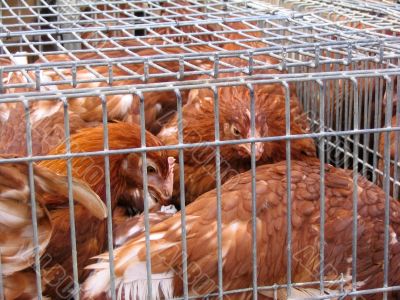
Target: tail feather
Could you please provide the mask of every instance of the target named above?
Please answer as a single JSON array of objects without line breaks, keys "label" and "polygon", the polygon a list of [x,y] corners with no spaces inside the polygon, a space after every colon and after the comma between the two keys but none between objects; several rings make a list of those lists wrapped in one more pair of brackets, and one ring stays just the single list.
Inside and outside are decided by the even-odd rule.
[{"label": "tail feather", "polygon": [[[132,300],[146,299],[148,295],[147,274],[146,262],[140,260],[140,252],[142,252],[145,246],[143,242],[137,241],[115,250],[115,254],[116,292],[117,299]],[[110,275],[108,259],[108,253],[97,256],[101,259],[96,263],[86,267],[94,271],[85,282],[83,286],[84,299],[95,299],[100,295],[104,293],[109,295],[110,285]],[[174,270],[168,266],[163,265],[160,272],[160,263],[157,258],[152,256],[153,271],[156,268],[158,273],[151,274],[151,287],[152,299],[169,299],[173,297]],[[162,249],[156,249],[159,245],[153,244],[152,248],[159,254],[158,258],[162,256],[162,252],[168,250],[168,247],[162,247]]]},{"label": "tail feather", "polygon": [[[123,278],[117,278],[116,283],[116,291],[117,299],[134,300],[147,299],[148,294],[146,262],[138,262],[128,268],[123,275]],[[96,270],[89,277],[84,284],[83,289],[85,299],[95,299],[100,293],[109,293],[110,285],[110,272],[107,264],[101,262],[90,266],[88,268]],[[152,281],[151,286],[152,292],[152,299],[169,299],[173,298],[173,291],[174,271],[168,271],[168,272],[157,274],[152,274]]]}]

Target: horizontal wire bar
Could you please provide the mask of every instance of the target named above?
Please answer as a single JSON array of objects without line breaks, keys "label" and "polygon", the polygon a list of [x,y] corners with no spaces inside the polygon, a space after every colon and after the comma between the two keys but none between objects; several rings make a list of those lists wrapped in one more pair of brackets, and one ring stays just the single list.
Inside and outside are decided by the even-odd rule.
[{"label": "horizontal wire bar", "polygon": [[113,150],[104,150],[89,152],[84,152],[65,154],[60,154],[40,156],[23,157],[17,158],[0,159],[0,164],[5,163],[24,162],[74,158],[78,157],[101,156],[114,155],[119,154],[138,153],[165,150],[176,150],[188,148],[203,147],[216,146],[235,145],[245,143],[267,142],[287,140],[294,140],[308,138],[319,138],[323,137],[325,138],[333,136],[343,136],[355,134],[375,133],[392,132],[400,131],[400,127],[392,127],[390,128],[360,129],[356,131],[352,130],[329,132],[303,134],[279,136],[262,137],[233,140],[195,143],[189,143],[173,145],[168,145],[149,147],[130,148]]}]

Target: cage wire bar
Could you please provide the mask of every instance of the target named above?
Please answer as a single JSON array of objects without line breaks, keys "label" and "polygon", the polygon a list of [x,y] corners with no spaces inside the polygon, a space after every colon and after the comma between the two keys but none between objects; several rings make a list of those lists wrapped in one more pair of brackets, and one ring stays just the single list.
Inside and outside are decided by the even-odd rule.
[{"label": "cage wire bar", "polygon": [[[109,156],[124,153],[140,153],[145,163],[147,152],[165,149],[179,149],[181,195],[184,195],[183,151],[188,148],[203,146],[216,148],[216,164],[218,259],[218,288],[215,294],[189,297],[187,282],[185,198],[181,197],[182,219],[184,292],[182,300],[215,296],[219,298],[241,292],[253,292],[253,298],[257,300],[257,291],[272,291],[276,299],[278,289],[286,288],[289,296],[293,287],[314,286],[321,290],[320,299],[381,293],[400,290],[400,286],[388,286],[388,246],[389,196],[392,185],[395,198],[398,192],[399,145],[391,159],[389,143],[398,143],[400,127],[399,106],[392,107],[394,88],[399,92],[400,83],[395,88],[393,81],[400,82],[400,7],[384,2],[310,0],[302,1],[211,1],[189,0],[185,5],[178,1],[130,1],[126,0],[104,1],[57,1],[55,5],[45,0],[40,0],[35,4],[25,0],[21,0],[12,6],[5,0],[0,0],[0,74],[3,79],[0,84],[0,106],[20,101],[26,108],[27,132],[30,132],[29,103],[47,100],[64,102],[66,141],[70,138],[67,113],[69,101],[77,97],[95,97],[103,101],[104,151],[71,153],[68,141],[66,154],[38,156],[32,154],[32,137],[27,134],[28,156],[18,158],[0,159],[0,163],[28,162],[36,252],[37,290],[41,291],[33,173],[32,163],[43,160],[68,159],[70,214],[73,215],[70,160],[75,157],[90,156],[105,156],[107,210],[111,217],[111,204]],[[357,208],[357,194],[354,188],[353,203],[353,290],[345,290],[343,277],[333,281],[324,280],[324,226],[325,220],[324,169],[321,164],[320,235],[320,264],[318,280],[311,282],[291,282],[291,242],[290,154],[286,162],[287,170],[287,257],[287,283],[258,286],[256,239],[253,238],[253,279],[251,288],[223,291],[222,264],[220,146],[251,142],[253,237],[256,237],[255,142],[286,140],[286,151],[289,155],[291,140],[312,137],[318,145],[320,161],[352,169],[355,188],[359,172],[375,183],[381,182],[386,193],[385,204],[385,256],[384,265],[385,281],[383,287],[369,290],[356,290]],[[178,118],[182,120],[182,92],[197,88],[211,88],[214,96],[215,126],[215,141],[200,143],[184,143],[181,121],[178,129],[179,145],[146,147],[143,93],[172,90],[176,95]],[[140,98],[141,148],[114,150],[108,148],[106,98],[112,95],[136,95]],[[251,98],[251,138],[228,141],[219,139],[218,87],[243,86],[248,87]],[[286,136],[254,137],[254,85],[278,83],[284,86],[286,102]],[[292,135],[290,131],[290,84],[295,84],[297,94],[311,125],[312,133]],[[107,223],[112,293],[111,297],[115,299],[112,241],[112,224],[110,216]],[[144,200],[147,270],[151,271],[147,191]],[[77,269],[75,226],[71,217],[72,254],[74,271],[74,289],[79,290]],[[341,285],[340,294],[322,295],[326,285]],[[239,58],[245,65],[227,62],[225,58]],[[241,77],[219,77],[234,72],[242,73]],[[262,54],[276,59],[269,62],[261,61]],[[147,188],[147,170],[143,167],[145,192]],[[384,135],[384,148],[380,149],[379,138]],[[236,50],[226,50],[225,46],[234,43]],[[22,81],[12,80],[16,74],[23,77]],[[151,276],[149,271],[148,287],[151,294]],[[246,29],[239,28],[238,24],[246,24]],[[395,123],[391,122],[393,113],[395,109]],[[387,94],[385,110],[383,96]],[[383,117],[384,125],[378,122]],[[184,31],[190,26],[192,31]]]}]

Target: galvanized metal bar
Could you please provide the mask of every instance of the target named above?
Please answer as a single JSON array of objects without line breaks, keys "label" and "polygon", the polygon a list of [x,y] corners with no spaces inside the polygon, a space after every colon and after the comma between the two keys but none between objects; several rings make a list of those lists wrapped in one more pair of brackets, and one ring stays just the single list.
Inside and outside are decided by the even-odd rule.
[{"label": "galvanized metal bar", "polygon": [[[179,167],[180,193],[181,219],[181,226],[182,234],[181,232],[182,240],[182,269],[183,289],[183,293],[184,299],[188,299],[189,294],[188,283],[188,271],[187,260],[188,256],[187,251],[187,240],[186,217],[186,200],[185,193],[184,154],[183,149],[179,149]],[[183,121],[184,123],[182,111],[183,101],[182,96],[180,90],[175,90],[177,102],[178,126],[178,142],[180,145],[184,143],[183,138]]]},{"label": "galvanized metal bar", "polygon": [[[286,251],[287,259],[287,268],[286,272],[287,284],[287,297],[291,297],[292,289],[292,231],[292,203],[291,180],[291,141],[289,138],[286,142],[286,181],[287,214],[287,247]],[[287,82],[283,82],[282,85],[284,89],[285,101],[285,134],[290,136],[291,132],[290,129],[291,121],[290,94],[290,90],[289,86]]]},{"label": "galvanized metal bar", "polygon": [[[41,280],[40,257],[40,249],[38,235],[38,230],[36,198],[35,190],[34,173],[34,168],[33,161],[28,160],[28,173],[30,196],[31,204],[32,224],[33,230],[34,252],[34,269],[36,276],[36,286],[38,299],[41,300],[42,298],[42,284]],[[29,101],[23,101],[25,115],[26,129],[27,158],[29,159],[33,155],[32,150],[32,136],[30,114]]]},{"label": "galvanized metal bar", "polygon": [[[358,93],[358,83],[355,78],[351,78],[351,82],[353,90],[354,117],[353,122],[354,131],[353,162],[353,204],[352,237],[352,268],[351,272],[352,288],[352,292],[355,292],[357,289],[357,251],[358,243],[357,239],[358,235],[358,158],[358,148],[354,145],[358,144],[359,137],[359,133],[357,132],[359,128],[359,116]],[[356,297],[351,297],[354,299]]]},{"label": "galvanized metal bar", "polygon": [[[399,180],[400,174],[400,168],[399,164],[400,160],[400,136],[399,132],[395,131],[395,136],[394,145],[397,145],[395,149],[395,153],[393,165],[394,169],[393,182],[393,198],[395,199],[399,199],[400,193],[399,195],[400,184]],[[395,126],[398,127],[400,126],[400,76],[397,76],[397,86],[396,90],[397,98],[396,112],[396,117]]]},{"label": "galvanized metal bar", "polygon": [[[68,195],[69,215],[70,225],[71,247],[72,266],[74,285],[74,289],[71,294],[75,299],[79,300],[80,298],[79,278],[78,273],[77,247],[76,238],[75,215],[73,193],[72,188],[73,184],[72,179],[72,170],[71,159],[67,159],[67,169],[68,191]],[[64,115],[64,125],[65,139],[66,153],[71,153],[71,149],[70,128],[68,108],[69,107],[67,99],[62,99],[63,103]]]},{"label": "galvanized metal bar", "polygon": [[[383,286],[384,288],[388,287],[389,275],[389,237],[390,215],[390,175],[390,132],[384,133],[384,152],[383,156],[384,168],[383,187],[385,194],[385,200],[384,237],[384,253],[383,276]],[[393,81],[389,76],[385,76],[386,86],[385,92],[386,94],[385,127],[391,127],[392,116],[393,106]],[[382,298],[386,300],[388,296],[385,291]]]},{"label": "galvanized metal bar", "polygon": [[[320,228],[320,239],[319,248],[320,260],[319,264],[320,292],[321,295],[325,294],[324,289],[324,280],[325,276],[324,272],[325,268],[325,141],[322,137],[318,142],[320,165]],[[319,131],[324,133],[325,129],[325,93],[326,83],[321,81],[317,81],[319,88],[320,107],[319,108]]]},{"label": "galvanized metal bar", "polygon": [[[4,300],[5,297],[4,292],[3,274],[2,263],[1,256],[2,258],[1,247],[0,249],[0,300]],[[1,18],[1,14],[0,16]]]},{"label": "galvanized metal bar", "polygon": [[[220,147],[216,145],[215,150],[215,154],[216,174],[215,172],[217,199],[217,245],[218,267],[218,298],[223,300],[223,267],[222,244],[222,213],[221,190],[221,158]],[[214,103],[214,123],[215,141],[220,141],[220,126],[219,103],[219,96],[217,88],[212,88]]]},{"label": "galvanized metal bar", "polygon": [[[258,276],[257,253],[257,221],[256,182],[256,166],[255,147],[255,143],[251,141],[251,192],[252,204],[251,208],[252,216],[252,290],[253,295],[252,299],[257,300],[258,298],[258,281],[257,283]],[[248,83],[247,88],[249,90],[250,102],[250,134],[253,139],[255,135],[255,94],[253,85],[249,84]]]},{"label": "galvanized metal bar", "polygon": [[[145,151],[141,153],[142,163],[143,184],[144,204],[145,233],[146,256],[147,286],[147,299],[152,300],[152,276],[151,253],[150,233],[149,212],[149,197],[150,197],[148,189],[147,159],[147,152]],[[139,98],[140,108],[140,125],[141,147],[146,147],[146,136],[145,117],[144,98],[143,93],[139,92],[135,94]]]},{"label": "galvanized metal bar", "polygon": [[[104,170],[105,190],[107,213],[107,235],[109,263],[110,277],[110,296],[112,300],[116,300],[116,296],[115,291],[116,291],[115,278],[114,254],[113,251],[113,240],[112,217],[112,206],[110,170],[110,165],[109,156],[105,153],[101,156],[104,156]],[[107,100],[105,95],[101,95],[100,98],[102,106],[103,140],[104,152],[109,150],[108,122],[107,111]]]},{"label": "galvanized metal bar", "polygon": [[[291,139],[300,139],[309,138],[316,139],[324,137],[325,138],[336,135],[341,135],[345,136],[354,134],[354,130],[350,130],[346,131],[334,132],[314,133],[304,134],[299,134],[287,136],[275,136],[234,140],[230,140],[215,142],[189,143],[178,145],[170,145],[162,146],[146,147],[112,150],[107,150],[88,152],[83,152],[67,154],[59,154],[42,156],[22,157],[18,158],[0,159],[0,163],[8,163],[46,160],[63,159],[88,156],[113,155],[131,153],[137,153],[154,151],[165,150],[176,150],[188,148],[217,146],[232,145],[255,142],[267,142]],[[393,127],[389,129],[385,128],[357,130],[359,134],[370,133],[379,133],[391,131],[396,132],[400,131],[400,127]]]}]

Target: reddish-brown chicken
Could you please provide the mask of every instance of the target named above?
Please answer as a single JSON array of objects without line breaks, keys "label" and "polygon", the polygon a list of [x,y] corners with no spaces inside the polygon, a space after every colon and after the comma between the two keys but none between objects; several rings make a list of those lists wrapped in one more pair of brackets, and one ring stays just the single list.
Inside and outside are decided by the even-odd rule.
[{"label": "reddish-brown chicken", "polygon": [[[257,266],[257,284],[261,286],[287,283],[287,256],[284,250],[287,246],[287,176],[286,161],[274,164],[259,166],[256,170]],[[292,161],[291,174],[292,215],[291,219],[292,233],[292,282],[319,281],[320,259],[320,164],[316,159],[308,162]],[[252,172],[245,172],[226,182],[222,187],[221,199],[222,203],[222,261],[223,291],[252,287]],[[325,165],[325,259],[324,280],[339,280],[344,274],[345,288],[351,290],[352,260],[353,178],[351,172]],[[217,234],[217,210],[216,191],[213,190],[201,196],[186,208],[188,287],[190,296],[204,295],[218,291]],[[357,290],[383,287],[384,235],[384,191],[360,176],[357,184],[358,204],[357,263]],[[181,217],[179,213],[151,229],[152,296],[170,299],[174,296],[182,296],[182,250]],[[146,295],[145,241],[143,234],[115,250],[115,270],[118,299],[143,299]],[[397,237],[400,231],[400,203],[390,200],[389,286],[400,284],[400,244]],[[85,297],[95,299],[100,293],[106,293],[110,286],[110,278],[107,254],[103,254],[98,263],[88,267],[94,271],[84,285]],[[291,298],[299,298],[320,296],[318,286],[310,287],[292,287]],[[253,293],[225,295],[228,299],[251,299]],[[258,290],[260,300],[273,296],[273,290]],[[336,293],[341,290],[337,284],[326,288],[325,293]],[[286,288],[278,291],[278,299],[287,299]]]},{"label": "reddish-brown chicken", "polygon": [[[57,101],[32,101],[29,108],[32,131],[33,155],[39,155],[45,154],[65,139],[64,126],[64,105],[58,98]],[[0,143],[0,153],[15,153],[21,155],[26,155],[26,131],[25,112],[21,103],[14,103],[12,107],[5,107],[1,113],[4,117],[3,126],[0,127],[1,132]],[[97,97],[82,97],[68,99],[69,106],[68,113],[70,120],[70,132],[73,133],[80,128],[93,127],[102,123],[103,116],[101,98]],[[163,117],[176,108],[176,93],[172,90],[148,92],[143,94],[144,99],[146,127],[158,133],[160,126],[155,122],[158,118]],[[108,121],[122,121],[132,123],[140,123],[140,110],[139,97],[132,94],[106,95]],[[93,89],[106,87],[110,84],[102,80],[98,79],[96,73],[108,78],[110,66],[93,66],[91,71],[83,67],[77,68],[76,83],[76,89]],[[49,70],[41,71],[41,91],[72,89],[72,68],[64,68],[57,71]],[[111,86],[128,86],[143,83],[141,79],[134,80],[120,79],[132,74],[113,64],[111,68],[114,80]],[[172,60],[156,63],[160,67],[175,73],[179,71],[179,60]],[[134,64],[125,64],[123,65],[140,75],[145,73],[143,62]],[[66,55],[52,55],[44,57],[49,61],[68,61],[73,59]],[[110,57],[128,57],[127,52],[116,49],[105,53]],[[11,79],[12,84],[23,83],[27,79],[16,71]],[[146,82],[151,83],[176,80],[175,76],[152,78]],[[138,52],[138,56],[150,57],[158,53],[152,49],[147,49]],[[98,53],[87,53],[80,55],[77,59],[99,59]],[[182,53],[182,49],[172,47],[165,49],[165,52],[173,54]],[[6,89],[6,91],[14,93],[32,91],[27,88]],[[149,66],[149,74],[153,75],[162,73],[158,67]],[[193,59],[192,63],[206,65],[205,61]],[[34,83],[36,77],[34,72],[27,72]],[[188,91],[182,91],[182,98],[185,103]],[[194,79],[196,75],[188,75],[184,79]],[[192,68],[185,67],[185,71],[193,71]],[[69,84],[62,83],[67,77]],[[58,73],[62,73],[64,80]]]},{"label": "reddish-brown chicken", "polygon": [[[44,274],[45,278],[48,283],[48,295],[55,297],[68,296],[71,291],[68,287],[72,280],[71,243],[68,237],[70,229],[68,205],[63,206],[47,201],[53,226],[53,234],[46,251],[52,259],[47,265]],[[89,216],[84,210],[76,205],[75,212],[79,281],[84,280],[88,273],[82,269],[88,262],[89,258],[104,251],[107,238],[106,223]],[[109,155],[110,171],[111,205],[113,210],[116,206],[118,199],[125,190],[134,188],[143,191],[142,162],[141,154],[137,153]],[[150,208],[156,203],[167,204],[172,193],[173,171],[173,158],[168,158],[165,151],[147,152],[147,163],[148,185],[149,192],[148,199]],[[74,177],[85,181],[101,198],[105,203],[106,199],[105,164],[103,156],[86,156],[71,159]],[[114,150],[135,148],[140,147],[140,128],[136,124],[117,123],[108,125],[109,137],[109,149]],[[104,131],[102,127],[83,129],[71,137],[71,151],[75,153],[84,152],[102,151],[104,149],[103,140]],[[40,166],[45,167],[58,174],[67,174],[67,161],[59,159],[40,162]],[[157,146],[161,145],[160,141],[150,133],[146,133],[146,146]],[[60,154],[65,153],[65,145],[61,145],[49,153],[54,154]],[[60,281],[60,272],[64,274],[65,280]],[[141,193],[137,196],[141,197]]]},{"label": "reddish-brown chicken", "polygon": [[[220,140],[233,140],[251,137],[250,120],[250,92],[246,86],[239,85],[231,87],[218,88]],[[278,84],[270,84],[266,85],[254,85],[255,109],[255,137],[284,136],[286,131],[285,114],[285,91],[283,86]],[[191,90],[188,103],[183,107],[183,142],[188,143],[197,143],[214,141],[215,116],[213,92],[209,89]],[[199,147],[184,149],[184,161],[186,202],[190,202],[203,193],[215,187],[215,176],[216,172],[215,159],[215,147]],[[221,146],[221,177],[222,183],[233,175],[249,169],[251,148],[250,143],[244,143],[236,145]],[[286,144],[284,140],[263,143],[255,142],[255,158],[260,163],[270,163],[286,159]],[[291,121],[290,126],[291,134],[295,135],[309,132],[307,121],[303,116],[300,104],[295,94],[291,92],[290,97],[290,113]],[[297,139],[291,141],[291,157],[298,159],[317,155],[313,139]],[[178,144],[178,131],[177,114],[173,119],[167,123],[158,135],[165,144],[174,145]],[[175,172],[174,183],[174,195],[177,196],[179,192],[179,179],[178,172]],[[240,59],[226,59],[225,61],[231,64],[244,64]],[[221,78],[234,76],[239,74],[225,73],[220,75]],[[178,158],[178,151],[171,151],[170,155]]]},{"label": "reddish-brown chicken", "polygon": [[[0,208],[1,216],[0,227],[2,236],[0,240],[2,271],[5,299],[34,299],[37,295],[35,274],[33,265],[35,257],[34,253],[35,245],[33,237],[33,229],[31,213],[31,192],[29,184],[28,167],[27,163],[2,163],[0,167]],[[35,189],[36,211],[38,230],[38,236],[39,256],[44,254],[53,235],[57,233],[51,218],[51,214],[46,207],[46,203],[50,200],[55,204],[68,203],[68,181],[66,176],[58,175],[42,167],[33,165]],[[106,207],[96,194],[83,182],[73,179],[72,191],[74,199],[87,216],[91,215],[103,220],[106,216]]]}]

